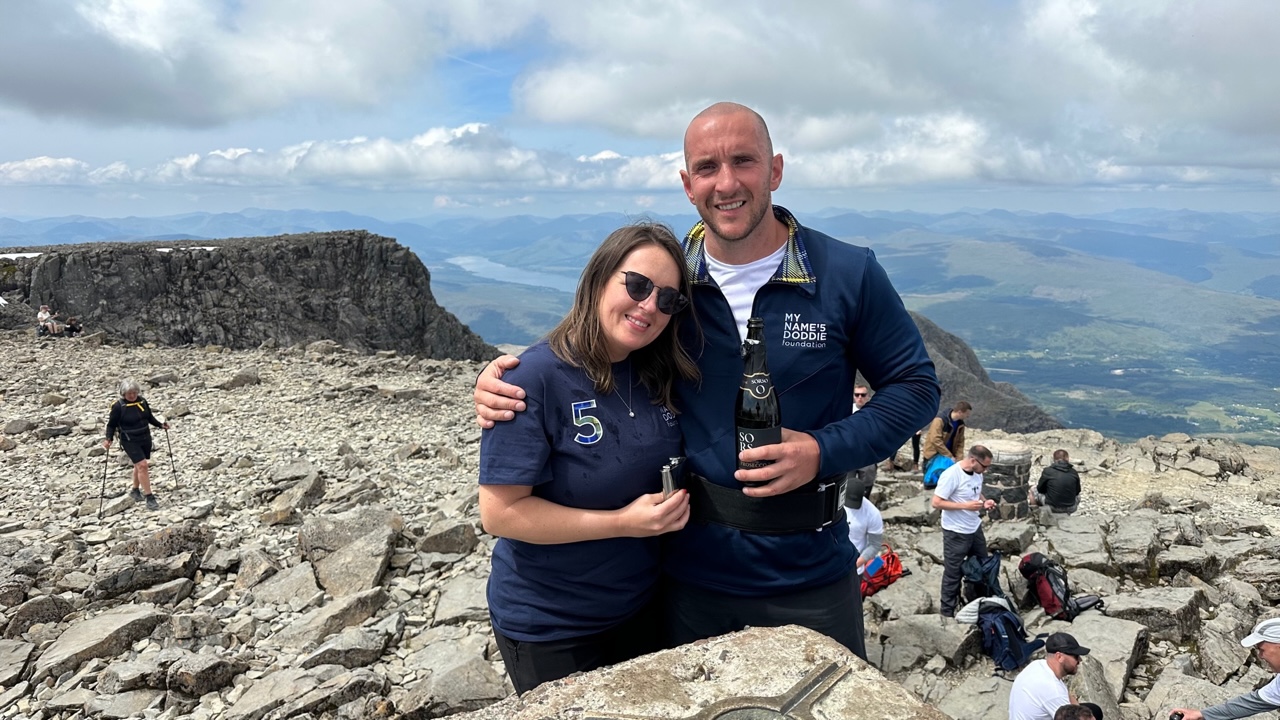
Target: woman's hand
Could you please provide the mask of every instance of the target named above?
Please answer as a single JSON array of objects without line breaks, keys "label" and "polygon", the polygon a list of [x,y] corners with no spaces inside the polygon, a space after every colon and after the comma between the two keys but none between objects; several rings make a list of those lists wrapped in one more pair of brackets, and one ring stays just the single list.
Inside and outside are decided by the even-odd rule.
[{"label": "woman's hand", "polygon": [[618,512],[623,535],[630,537],[649,537],[683,529],[689,518],[689,500],[687,490],[680,489],[664,500],[662,493],[657,493],[642,495]]},{"label": "woman's hand", "polygon": [[162,428],[167,431],[170,427],[169,423],[167,421],[163,423],[162,424]]},{"label": "woman's hand", "polygon": [[111,440],[109,439],[104,439],[103,444],[103,448],[105,449],[109,449],[111,444]]}]

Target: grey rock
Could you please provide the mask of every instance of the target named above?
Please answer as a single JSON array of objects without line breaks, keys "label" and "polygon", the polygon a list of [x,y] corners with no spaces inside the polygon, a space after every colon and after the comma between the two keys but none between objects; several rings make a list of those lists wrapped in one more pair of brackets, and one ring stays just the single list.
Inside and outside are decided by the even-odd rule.
[{"label": "grey rock", "polygon": [[1148,650],[1149,634],[1144,626],[1131,620],[1109,617],[1093,612],[1080,615],[1071,625],[1063,623],[1053,629],[1069,632],[1083,645],[1092,651],[1088,655],[1100,664],[1112,694],[1113,701],[1121,701],[1130,676]]},{"label": "grey rock", "polygon": [[10,687],[22,676],[35,649],[34,644],[17,640],[6,639],[0,641],[0,687]]},{"label": "grey rock", "polygon": [[1124,594],[1108,599],[1106,606],[1107,616],[1132,620],[1148,628],[1152,638],[1181,643],[1195,636],[1200,628],[1200,617],[1199,610],[1203,603],[1203,594],[1196,588],[1157,588],[1146,588],[1134,594]]},{"label": "grey rock", "polygon": [[223,464],[223,458],[216,456],[210,456],[201,460],[198,466],[201,470],[207,471],[215,469]]},{"label": "grey rock", "polygon": [[947,694],[936,704],[938,709],[953,718],[998,718],[1007,717],[1012,686],[1012,680],[998,677],[982,677],[963,683]]},{"label": "grey rock", "polygon": [[1054,554],[1062,565],[1070,569],[1077,568],[1085,568],[1105,574],[1112,570],[1110,557],[1107,551],[1102,530],[1097,521],[1076,515],[1059,519],[1058,526],[1045,530],[1045,537]]},{"label": "grey rock", "polygon": [[1249,659],[1251,651],[1239,643],[1252,629],[1252,618],[1231,604],[1218,606],[1216,615],[1204,622],[1195,650],[1199,665],[1206,679],[1220,685],[1239,671]]},{"label": "grey rock", "polygon": [[404,529],[404,520],[398,513],[379,507],[360,507],[333,515],[313,516],[306,519],[298,534],[298,545],[305,558],[313,563],[379,528],[389,527],[398,533]]},{"label": "grey rock", "polygon": [[[1219,686],[1205,680],[1191,677],[1177,672],[1164,671],[1157,679],[1144,701],[1147,717],[1164,719],[1168,717],[1169,710],[1174,707],[1189,707],[1202,708],[1217,704],[1235,696],[1249,692],[1254,688],[1237,685]],[[1276,713],[1267,713],[1252,717],[1273,720],[1280,715]]]},{"label": "grey rock", "polygon": [[972,625],[963,624],[941,616],[931,614],[907,616],[897,620],[888,621],[881,626],[880,631],[886,645],[902,648],[910,648],[922,651],[922,656],[940,656],[952,667],[962,667],[966,656],[980,654],[980,636]]},{"label": "grey rock", "polygon": [[1216,576],[1218,568],[1218,560],[1202,547],[1196,547],[1184,545],[1174,545],[1156,555],[1156,565],[1159,575],[1168,577],[1184,570],[1202,579],[1212,579]]},{"label": "grey rock", "polygon": [[86,620],[74,624],[40,655],[35,664],[32,679],[38,681],[51,674],[55,676],[76,667],[89,658],[109,658],[119,654],[140,638],[147,637],[166,616],[152,607],[143,605],[123,605]]},{"label": "grey rock", "polygon": [[73,427],[69,424],[55,424],[36,428],[35,433],[36,437],[40,439],[45,440],[55,437],[70,435]]},{"label": "grey rock", "polygon": [[0,451],[7,452],[14,449],[18,446],[17,442],[7,437],[0,437]]},{"label": "grey rock", "polygon": [[198,566],[197,556],[187,553],[162,560],[155,560],[130,556],[109,557],[100,562],[93,586],[86,593],[90,598],[101,599],[114,597],[181,578],[193,578]]},{"label": "grey rock", "polygon": [[4,632],[4,638],[14,638],[26,633],[30,627],[38,623],[56,623],[61,621],[72,612],[73,607],[69,601],[57,595],[47,595],[34,598],[24,603],[15,610]]},{"label": "grey rock", "polygon": [[210,547],[204,555],[199,568],[204,571],[224,574],[239,566],[240,561],[240,551],[236,549],[227,549]]},{"label": "grey rock", "polygon": [[84,711],[96,697],[96,693],[86,688],[79,688],[55,695],[45,703],[45,708],[54,712],[65,712]]},{"label": "grey rock", "polygon": [[225,711],[224,716],[229,720],[259,720],[272,711],[288,702],[305,694],[323,682],[343,672],[343,668],[336,666],[324,666],[311,670],[297,668],[282,670],[271,673],[258,680]]},{"label": "grey rock", "polygon": [[0,692],[0,711],[4,711],[23,697],[26,696],[31,687],[30,683],[26,681],[21,681],[11,685],[1,684],[0,687],[7,688],[4,692]]},{"label": "grey rock", "polygon": [[1031,544],[1035,536],[1036,528],[1029,520],[995,522],[986,527],[984,532],[989,550],[998,551],[1007,557],[1020,558]]},{"label": "grey rock", "polygon": [[345,545],[315,562],[316,577],[324,589],[334,596],[349,595],[365,591],[377,586],[388,566],[399,532],[390,526],[381,526]]},{"label": "grey rock", "polygon": [[229,379],[217,385],[218,389],[229,390],[260,384],[260,378],[258,368],[253,366],[244,368],[237,372]]},{"label": "grey rock", "polygon": [[486,595],[487,579],[468,575],[461,575],[449,581],[441,593],[434,616],[434,624],[454,624],[469,621],[485,621],[489,615]]},{"label": "grey rock", "polygon": [[1258,553],[1261,548],[1261,544],[1258,540],[1248,537],[1211,537],[1205,539],[1202,546],[1207,552],[1218,559],[1223,570],[1231,570],[1248,558]]},{"label": "grey rock", "polygon": [[25,602],[30,589],[35,583],[35,578],[25,574],[14,574],[0,580],[0,605],[9,606],[17,606]]},{"label": "grey rock", "polygon": [[279,571],[279,565],[269,556],[257,548],[244,551],[241,555],[239,570],[234,587],[237,591],[249,589],[275,574]]},{"label": "grey rock", "polygon": [[1280,599],[1280,560],[1257,558],[1244,561],[1234,570],[1237,578],[1255,587],[1261,594],[1265,598],[1273,603]]},{"label": "grey rock", "polygon": [[148,603],[156,605],[175,605],[190,596],[195,586],[191,579],[183,577],[153,587],[138,591],[135,599],[139,602]]},{"label": "grey rock", "polygon": [[1082,702],[1093,702],[1101,707],[1104,718],[1122,718],[1118,700],[1114,693],[1114,688],[1103,664],[1092,653],[1082,658],[1076,673],[1071,679],[1069,686],[1072,693]]},{"label": "grey rock", "polygon": [[380,587],[368,591],[335,599],[324,606],[308,612],[271,638],[274,643],[283,647],[300,648],[310,643],[317,643],[346,627],[359,624],[371,617],[387,601],[387,595]]},{"label": "grey rock", "polygon": [[111,695],[142,688],[164,689],[165,683],[165,673],[155,662],[138,659],[133,661],[119,662],[111,664],[99,675],[96,688],[99,693]]},{"label": "grey rock", "polygon": [[37,423],[24,418],[18,418],[7,421],[0,431],[7,435],[16,435],[31,431],[37,428]]},{"label": "grey rock", "polygon": [[320,591],[311,563],[304,562],[278,573],[260,584],[252,588],[250,592],[255,602],[275,605],[288,604],[308,600]]},{"label": "grey rock", "polygon": [[247,664],[212,655],[191,653],[171,665],[166,676],[168,689],[182,692],[198,697],[220,689],[230,684],[233,678],[247,669]]},{"label": "grey rock", "polygon": [[93,714],[97,714],[112,720],[143,717],[145,711],[160,708],[166,696],[165,691],[152,689],[138,689],[115,695],[93,698],[88,704],[88,711]]},{"label": "grey rock", "polygon": [[469,522],[449,519],[437,522],[432,524],[427,534],[418,539],[417,546],[418,551],[452,554],[466,554],[475,548],[479,541],[473,525]]},{"label": "grey rock", "polygon": [[397,708],[406,718],[423,717],[436,717],[480,708],[506,697],[508,691],[503,679],[479,653],[474,644],[460,648],[451,644],[427,649],[417,654],[411,661],[412,666],[425,670],[428,676],[396,701]]},{"label": "grey rock", "polygon": [[1106,543],[1109,548],[1114,568],[1122,574],[1133,578],[1146,579],[1154,576],[1154,559],[1159,548],[1157,519],[1159,515],[1154,510],[1137,510],[1116,523],[1106,537]]},{"label": "grey rock", "polygon": [[940,511],[931,508],[928,496],[921,496],[906,499],[901,503],[881,510],[885,525],[894,525],[899,524],[913,526],[936,526],[940,517]]},{"label": "grey rock", "polygon": [[360,628],[349,627],[327,640],[314,651],[299,662],[299,667],[308,668],[331,664],[340,665],[347,668],[364,667],[377,661],[385,651],[389,638],[388,634]]},{"label": "grey rock", "polygon": [[49,407],[61,405],[67,403],[67,397],[58,393],[45,393],[41,396],[40,403],[42,406]]},{"label": "grey rock", "polygon": [[111,554],[119,556],[124,555],[155,559],[164,559],[190,552],[197,559],[203,558],[214,540],[214,530],[207,525],[193,522],[184,523],[164,528],[142,538],[132,539],[118,545],[111,550]]},{"label": "grey rock", "polygon": [[299,697],[285,704],[267,716],[268,720],[282,720],[306,713],[324,713],[355,700],[371,694],[383,694],[389,690],[390,684],[386,678],[379,674],[364,668],[358,668],[332,677]]}]

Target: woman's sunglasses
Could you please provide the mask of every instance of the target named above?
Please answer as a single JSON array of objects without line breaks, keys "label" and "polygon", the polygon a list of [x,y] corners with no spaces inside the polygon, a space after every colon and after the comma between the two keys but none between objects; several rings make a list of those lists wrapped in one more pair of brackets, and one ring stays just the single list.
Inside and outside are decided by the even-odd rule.
[{"label": "woman's sunglasses", "polygon": [[[625,277],[625,287],[630,298],[639,303],[647,299],[656,287],[651,279],[640,273],[631,271],[620,271]],[[676,289],[671,287],[658,287],[657,292],[656,308],[669,316],[680,312],[688,306],[689,300]]]}]

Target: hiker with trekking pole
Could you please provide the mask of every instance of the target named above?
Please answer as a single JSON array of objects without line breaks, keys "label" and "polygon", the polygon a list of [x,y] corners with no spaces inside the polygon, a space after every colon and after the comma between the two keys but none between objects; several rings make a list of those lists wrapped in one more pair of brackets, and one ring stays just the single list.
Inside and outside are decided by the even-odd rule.
[{"label": "hiker with trekking pole", "polygon": [[[114,437],[119,434],[121,446],[133,464],[131,497],[135,502],[145,500],[147,510],[159,510],[158,502],[151,490],[148,462],[152,452],[151,426],[163,428],[167,432],[170,424],[158,420],[145,400],[140,394],[140,386],[134,380],[126,379],[119,384],[120,397],[111,407],[103,447],[109,450]],[[105,496],[105,469],[103,491]]]}]

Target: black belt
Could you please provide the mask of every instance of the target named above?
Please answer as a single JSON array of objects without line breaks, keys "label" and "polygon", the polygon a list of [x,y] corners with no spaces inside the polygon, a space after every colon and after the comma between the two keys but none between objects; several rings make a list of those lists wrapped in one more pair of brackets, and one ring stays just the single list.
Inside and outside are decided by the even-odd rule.
[{"label": "black belt", "polygon": [[689,483],[691,521],[718,524],[758,534],[786,534],[818,530],[830,525],[843,516],[844,475],[815,480],[793,491],[781,495],[759,498],[747,496],[739,489],[720,486],[694,473],[689,473]]}]

